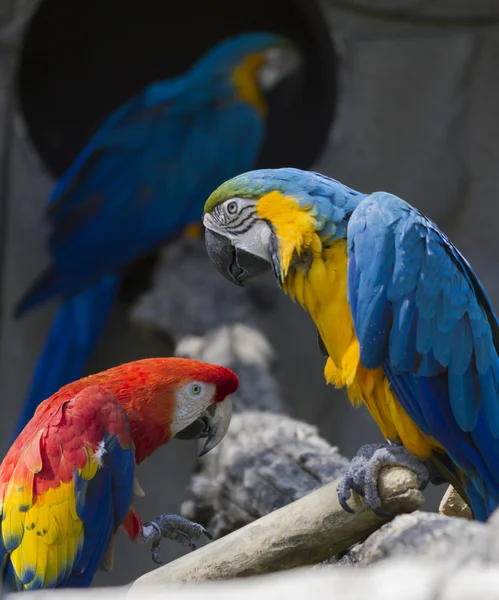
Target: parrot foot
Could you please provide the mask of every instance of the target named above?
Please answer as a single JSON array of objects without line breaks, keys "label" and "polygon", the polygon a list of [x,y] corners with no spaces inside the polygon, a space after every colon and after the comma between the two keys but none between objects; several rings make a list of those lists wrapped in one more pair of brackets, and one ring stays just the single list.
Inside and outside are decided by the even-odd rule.
[{"label": "parrot foot", "polygon": [[339,502],[344,510],[351,513],[355,512],[347,503],[352,490],[365,498],[366,504],[379,516],[386,517],[393,516],[382,509],[382,502],[378,494],[378,476],[382,467],[389,465],[405,467],[417,474],[419,485],[421,490],[426,487],[430,479],[430,473],[426,465],[415,456],[410,453],[402,446],[390,443],[370,444],[361,447],[352,461],[346,474],[338,487]]},{"label": "parrot foot", "polygon": [[162,563],[160,556],[161,550],[160,544],[163,538],[170,539],[190,548],[192,550],[197,550],[193,540],[199,540],[203,535],[210,540],[213,539],[210,533],[203,527],[199,524],[188,520],[180,516],[171,514],[163,514],[157,517],[155,521],[143,523],[143,528],[140,541],[145,543],[152,542],[152,559],[157,565]]}]

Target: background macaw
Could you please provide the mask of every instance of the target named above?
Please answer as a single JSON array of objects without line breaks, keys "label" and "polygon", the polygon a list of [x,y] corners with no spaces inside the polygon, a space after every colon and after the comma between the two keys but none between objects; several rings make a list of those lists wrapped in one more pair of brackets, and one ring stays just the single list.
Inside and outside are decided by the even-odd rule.
[{"label": "background macaw", "polygon": [[106,569],[112,568],[114,535],[121,525],[133,541],[152,541],[157,561],[160,541],[164,536],[194,547],[191,540],[208,533],[200,526],[175,515],[161,515],[155,522],[143,524],[132,505],[133,495],[145,495],[135,477],[135,467],[172,437],[186,439],[207,438],[202,455],[216,446],[226,434],[231,418],[231,394],[237,390],[238,377],[227,368],[188,359],[160,358],[141,360],[115,367],[68,384],[42,403],[10,449],[0,467],[1,538],[0,549],[2,582],[7,588],[21,590],[60,587],[84,587],[90,585],[99,567]]},{"label": "background macaw", "polygon": [[253,165],[262,142],[267,109],[262,90],[272,86],[296,66],[298,56],[288,41],[277,35],[251,32],[223,41],[208,52],[183,77],[153,84],[113,113],[92,138],[57,184],[49,201],[47,214],[51,225],[50,248],[52,264],[21,300],[15,312],[18,316],[56,296],[63,299],[35,371],[33,380],[19,419],[16,434],[24,427],[39,403],[63,385],[80,377],[84,367],[101,333],[116,296],[124,267],[155,249],[200,217],[204,200],[211,190],[226,179]]},{"label": "background macaw", "polygon": [[467,500],[478,520],[485,520],[499,504],[499,323],[485,290],[471,266],[433,222],[398,197],[381,191],[365,195],[321,174],[288,169],[254,171],[237,176],[221,185],[206,201],[204,221],[208,254],[223,275],[238,285],[271,266],[279,286],[309,312],[318,329],[320,346],[326,356],[325,379],[339,387],[346,386],[352,404],[364,402],[389,443],[364,446],[355,459],[338,493],[345,508],[352,489],[364,494],[373,509],[381,509],[376,489],[377,472],[382,464],[401,464],[413,469],[424,486],[430,473],[423,463],[435,467]]}]

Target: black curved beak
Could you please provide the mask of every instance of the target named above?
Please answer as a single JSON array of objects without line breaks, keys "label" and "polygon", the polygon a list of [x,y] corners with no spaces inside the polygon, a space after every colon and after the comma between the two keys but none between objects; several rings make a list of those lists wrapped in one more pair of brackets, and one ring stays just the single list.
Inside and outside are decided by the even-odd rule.
[{"label": "black curved beak", "polygon": [[174,436],[176,439],[187,440],[199,439],[208,437],[210,432],[210,425],[209,420],[207,416],[202,416],[195,421],[179,432]]},{"label": "black curved beak", "polygon": [[271,265],[266,260],[240,249],[235,248],[232,244],[229,239],[206,228],[205,231],[205,243],[208,255],[210,259],[218,270],[226,279],[239,286],[244,286],[244,281],[257,277],[270,269]]},{"label": "black curved beak", "polygon": [[206,438],[206,441],[199,455],[202,456],[214,448],[224,437],[228,429],[232,414],[232,403],[230,395],[221,402],[211,405],[205,410],[201,416],[175,435],[175,438],[184,440],[201,439]]}]

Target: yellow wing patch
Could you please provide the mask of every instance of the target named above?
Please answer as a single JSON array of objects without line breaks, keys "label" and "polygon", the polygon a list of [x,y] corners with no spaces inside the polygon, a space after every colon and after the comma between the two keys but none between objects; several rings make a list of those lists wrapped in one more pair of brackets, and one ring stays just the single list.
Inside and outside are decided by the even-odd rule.
[{"label": "yellow wing patch", "polygon": [[79,473],[82,479],[89,480],[93,479],[98,469],[98,463],[94,456],[94,454],[91,449],[86,445],[84,448],[87,458],[85,465],[82,469],[79,469]]},{"label": "yellow wing patch", "polygon": [[[59,487],[50,489],[38,497],[34,505],[25,513],[24,522],[24,532],[21,542],[17,548],[11,552],[10,558],[17,575],[24,584],[26,589],[39,586],[42,581],[42,587],[51,587],[59,583],[76,562],[78,553],[83,544],[83,524],[76,512],[74,485],[72,481],[66,484],[61,483]],[[13,506],[10,510],[10,514],[20,511],[18,507]],[[9,528],[9,521],[7,517],[2,527]]]},{"label": "yellow wing patch", "polygon": [[[325,367],[325,377],[327,382],[339,387],[347,386],[348,397],[353,404],[364,403],[379,427],[384,437],[393,440],[400,440],[408,450],[418,456],[426,458],[431,454],[432,450],[441,447],[435,440],[423,434],[406,413],[391,390],[390,385],[381,368],[374,370],[365,369],[360,363],[360,347],[356,337],[350,309],[347,298],[347,249],[345,240],[338,240],[319,253],[313,250],[313,259],[308,271],[298,266],[290,270],[283,287],[286,292],[309,312],[318,329],[329,355]],[[313,239],[318,234],[307,232],[307,239]],[[314,241],[315,247],[321,242]]]},{"label": "yellow wing patch", "polygon": [[316,223],[315,219],[307,207],[303,207],[292,197],[284,195],[278,191],[274,191],[261,197],[257,202],[256,211],[259,218],[269,221],[273,226],[278,239],[282,274],[282,278],[286,277],[294,254],[300,255],[303,249],[308,248],[319,257],[322,250],[322,244],[316,232]]},{"label": "yellow wing patch", "polygon": [[[84,535],[83,523],[77,514],[75,485],[72,478],[67,482],[59,481],[58,487],[48,487],[35,497],[34,492],[34,474],[22,459],[16,468],[6,489],[3,502],[2,538],[17,576],[24,585],[24,590],[42,587],[54,587],[63,581],[73,568],[83,547]],[[90,480],[96,475],[98,464],[91,449],[86,447],[87,462],[79,472],[83,479]]]}]

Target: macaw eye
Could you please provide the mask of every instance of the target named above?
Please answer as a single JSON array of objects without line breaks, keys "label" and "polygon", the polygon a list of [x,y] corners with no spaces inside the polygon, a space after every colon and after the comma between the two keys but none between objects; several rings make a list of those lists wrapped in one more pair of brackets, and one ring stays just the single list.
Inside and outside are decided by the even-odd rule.
[{"label": "macaw eye", "polygon": [[226,207],[227,212],[229,215],[233,215],[237,213],[238,207],[237,203],[236,201],[232,201],[228,203]]},{"label": "macaw eye", "polygon": [[190,387],[189,391],[192,396],[198,396],[201,392],[201,386],[197,384],[192,384]]}]

